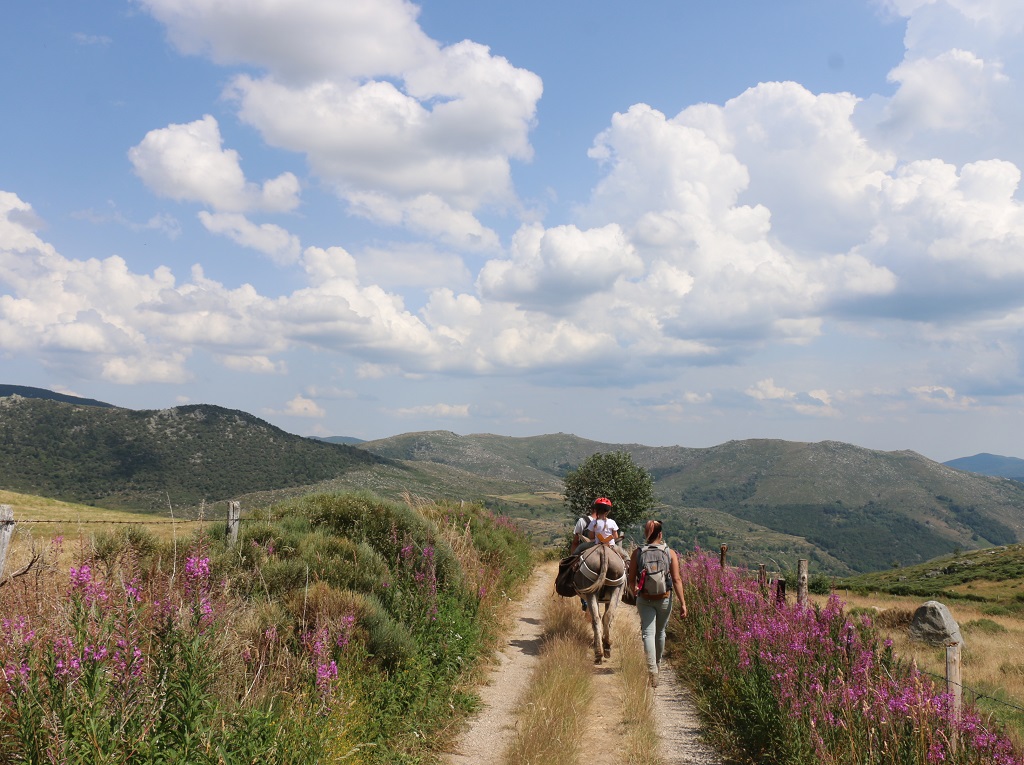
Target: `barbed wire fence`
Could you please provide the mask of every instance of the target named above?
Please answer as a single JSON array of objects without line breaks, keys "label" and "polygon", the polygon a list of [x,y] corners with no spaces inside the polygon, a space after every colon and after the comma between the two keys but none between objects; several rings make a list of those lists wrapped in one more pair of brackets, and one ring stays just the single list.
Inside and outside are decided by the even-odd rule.
[{"label": "barbed wire fence", "polygon": [[[201,517],[199,518],[136,520],[64,518],[44,519],[39,518],[15,519],[13,507],[7,504],[0,504],[0,583],[15,576],[27,572],[27,568],[9,576],[6,575],[6,564],[11,542],[16,526],[24,524],[78,525],[131,525],[138,526],[204,524],[224,524],[226,541],[229,547],[233,547],[237,542],[239,526],[242,521],[256,521],[258,518],[241,518],[241,506],[239,501],[228,501],[226,517],[221,519]],[[35,556],[29,568],[39,557]]]},{"label": "barbed wire fence", "polygon": [[[915,660],[914,667],[917,672],[942,682],[952,697],[954,715],[958,720],[962,713],[962,694],[966,692],[973,696],[976,704],[978,699],[984,699],[992,703],[1019,712],[1024,712],[1024,706],[1009,702],[964,684],[961,675],[961,642],[946,643],[946,673],[942,675],[918,668]],[[771,584],[776,587],[775,597],[777,602],[785,600],[786,579],[782,576],[772,579],[768,577],[765,564],[760,564],[757,573],[760,587],[766,594]],[[797,595],[797,602],[806,604],[808,599],[807,584],[809,576],[808,561],[801,558],[797,565],[798,586]],[[721,543],[719,553],[719,565],[724,569],[727,564],[727,553],[736,549]],[[770,558],[779,572],[784,570],[775,559]]]}]

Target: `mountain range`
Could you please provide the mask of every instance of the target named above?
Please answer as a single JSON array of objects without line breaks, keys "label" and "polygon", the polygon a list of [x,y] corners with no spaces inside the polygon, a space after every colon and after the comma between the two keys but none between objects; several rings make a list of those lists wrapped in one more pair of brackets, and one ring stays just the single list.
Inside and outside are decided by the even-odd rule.
[{"label": "mountain range", "polygon": [[103,506],[156,510],[240,498],[250,506],[313,490],[369,489],[389,497],[407,492],[430,498],[481,500],[499,510],[544,522],[556,532],[567,522],[560,500],[563,476],[595,452],[624,451],[651,473],[660,505],[656,510],[674,544],[712,546],[727,542],[736,562],[756,563],[765,559],[808,557],[817,571],[845,574],[920,562],[948,552],[1024,541],[1024,483],[941,465],[911,451],[883,452],[834,441],[807,443],[765,439],[732,441],[710,448],[665,447],[597,442],[562,433],[520,438],[483,434],[461,436],[447,431],[412,433],[352,445],[291,435],[246,412],[207,405],[191,405],[162,410],[131,410],[59,394],[29,396],[34,389],[23,388],[0,399],[0,488]]},{"label": "mountain range", "polygon": [[986,475],[1010,478],[1015,480],[1024,482],[1024,460],[1017,458],[984,453],[980,453],[969,457],[959,458],[943,463],[948,466],[967,471]]}]

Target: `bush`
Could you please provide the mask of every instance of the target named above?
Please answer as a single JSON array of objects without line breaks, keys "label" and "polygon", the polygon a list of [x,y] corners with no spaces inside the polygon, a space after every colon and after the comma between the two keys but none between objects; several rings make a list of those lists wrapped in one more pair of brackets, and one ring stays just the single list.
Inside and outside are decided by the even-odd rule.
[{"label": "bush", "polygon": [[[531,566],[529,544],[512,523],[479,507],[438,505],[413,508],[363,494],[308,496],[271,509],[266,517],[243,524],[239,545],[228,549],[218,528],[199,531],[188,544],[156,545],[146,566],[138,551],[147,549],[145,537],[113,534],[100,546],[109,576],[74,574],[74,595],[54,591],[52,614],[37,601],[18,602],[23,586],[0,588],[0,667],[27,667],[28,685],[0,682],[0,758],[0,762],[44,762],[48,754],[67,762],[300,765],[343,760],[356,748],[361,765],[423,761],[426,743],[476,703],[465,691],[467,676],[492,639],[496,619]],[[124,684],[124,661],[140,649],[143,674]],[[91,668],[89,676],[63,674],[71,660]],[[18,614],[45,612],[49,620],[37,626]]]},{"label": "bush", "polygon": [[962,625],[962,629],[965,633],[976,632],[987,634],[998,634],[1008,632],[1007,628],[1000,624],[990,619],[979,619],[970,621]]},{"label": "bush", "polygon": [[809,577],[808,586],[808,592],[819,595],[829,595],[833,590],[833,578],[820,574],[815,574]]},{"label": "bush", "polygon": [[895,607],[891,607],[880,611],[875,615],[873,620],[875,625],[883,628],[894,629],[908,628],[913,621],[914,611],[909,609]]}]

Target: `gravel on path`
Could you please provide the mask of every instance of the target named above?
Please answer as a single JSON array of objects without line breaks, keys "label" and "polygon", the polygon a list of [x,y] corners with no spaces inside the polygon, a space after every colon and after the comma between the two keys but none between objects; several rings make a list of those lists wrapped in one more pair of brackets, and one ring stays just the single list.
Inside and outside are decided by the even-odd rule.
[{"label": "gravel on path", "polygon": [[[670,666],[659,674],[659,685],[656,691],[655,704],[662,747],[662,758],[666,765],[723,765],[726,761],[702,739],[700,721],[689,692],[677,679],[674,667]],[[677,613],[673,618],[679,618]]]},{"label": "gravel on path", "polygon": [[533,670],[538,661],[543,631],[542,619],[544,604],[547,598],[556,597],[553,586],[557,562],[538,566],[533,575],[525,596],[520,603],[509,602],[510,607],[518,609],[513,628],[480,690],[482,708],[459,742],[454,742],[450,752],[442,760],[450,765],[487,765],[500,762],[514,732],[516,721],[515,710],[529,684]]}]

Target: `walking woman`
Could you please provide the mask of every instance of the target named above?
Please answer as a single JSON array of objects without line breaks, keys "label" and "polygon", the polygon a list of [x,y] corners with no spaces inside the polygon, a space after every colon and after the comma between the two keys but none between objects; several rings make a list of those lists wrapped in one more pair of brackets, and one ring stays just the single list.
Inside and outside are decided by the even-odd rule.
[{"label": "walking woman", "polygon": [[641,623],[641,631],[649,673],[649,684],[656,688],[665,644],[667,623],[672,611],[673,593],[680,604],[681,617],[687,617],[687,609],[677,554],[670,549],[664,541],[661,521],[649,520],[644,527],[646,544],[634,549],[630,559],[627,577],[627,586],[637,593],[636,601]]}]

